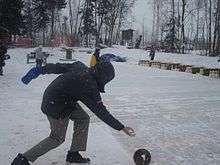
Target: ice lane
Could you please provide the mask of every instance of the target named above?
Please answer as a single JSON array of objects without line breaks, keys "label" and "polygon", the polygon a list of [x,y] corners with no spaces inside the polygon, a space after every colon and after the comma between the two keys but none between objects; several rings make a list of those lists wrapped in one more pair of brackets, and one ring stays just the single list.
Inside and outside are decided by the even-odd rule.
[{"label": "ice lane", "polygon": [[[162,165],[175,165],[180,164],[193,165],[210,164],[215,165],[220,164],[220,81],[192,74],[169,71],[164,71],[157,69],[151,69],[143,67],[123,64],[115,64],[117,72],[117,79],[107,86],[107,93],[103,95],[104,101],[109,109],[115,116],[126,124],[135,128],[137,136],[130,139],[114,131],[112,132],[131,157],[135,150],[139,148],[145,148],[150,150],[152,154],[152,164]],[[92,122],[99,122],[96,117],[92,117]]]},{"label": "ice lane", "polygon": [[[105,134],[113,134],[116,140],[124,149],[128,155],[133,156],[134,151],[139,148],[147,148],[152,154],[152,165],[220,165],[220,80],[191,74],[171,71],[167,71],[134,65],[138,62],[129,62],[124,64],[114,63],[116,71],[116,77],[111,83],[106,86],[106,94],[103,95],[103,100],[109,111],[125,124],[135,128],[137,134],[135,138],[130,138],[108,127],[104,127],[111,130]],[[42,76],[35,80],[28,86],[24,86],[20,81],[21,76],[30,68],[35,64],[26,65],[26,53],[30,51],[29,49],[15,49],[9,51],[11,58],[7,63],[5,70],[5,76],[1,77],[0,92],[0,115],[2,116],[0,133],[2,137],[0,141],[1,149],[0,159],[2,164],[9,164],[16,153],[24,151],[43,138],[48,135],[48,124],[44,115],[40,112],[40,108],[43,92],[47,86],[57,75]],[[54,161],[62,162],[65,156],[65,152],[69,147],[67,143],[40,160],[39,165]],[[63,53],[55,49],[49,49],[54,55],[47,60],[56,63],[61,56],[57,56]],[[85,53],[78,53],[75,57],[79,60],[88,63],[90,56]],[[103,126],[105,125],[91,113],[91,122]],[[98,151],[94,153],[98,158],[103,155],[102,148],[97,147]],[[131,54],[129,50],[123,50],[123,54]],[[100,133],[90,129],[94,136]],[[110,148],[114,148],[117,155],[117,147],[114,147],[115,142]],[[67,142],[71,141],[70,134],[67,138]],[[136,58],[135,51],[131,52]],[[115,52],[122,51],[116,48]],[[91,125],[92,129],[96,124]],[[108,143],[103,138],[103,142]],[[112,161],[108,164],[114,164]],[[91,139],[96,139],[92,136]]]}]

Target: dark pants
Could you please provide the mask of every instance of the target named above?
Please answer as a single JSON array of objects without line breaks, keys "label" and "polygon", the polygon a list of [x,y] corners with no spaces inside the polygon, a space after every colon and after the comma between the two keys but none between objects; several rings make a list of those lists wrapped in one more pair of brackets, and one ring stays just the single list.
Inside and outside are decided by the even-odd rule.
[{"label": "dark pants", "polygon": [[87,141],[88,135],[89,123],[90,119],[87,113],[82,109],[80,105],[77,104],[76,107],[69,117],[62,119],[57,120],[47,116],[48,120],[49,120],[51,132],[50,135],[35,146],[23,154],[29,161],[33,162],[39,157],[43,155],[49,151],[57,147],[62,144],[65,140],[66,133],[69,121],[69,119],[73,121],[74,121],[74,127],[71,148],[70,146],[70,151],[86,151]]},{"label": "dark pants", "polygon": [[150,53],[149,57],[150,55],[150,60],[153,61],[155,57],[155,54],[154,53]]},{"label": "dark pants", "polygon": [[0,66],[0,75],[3,75],[3,68],[4,67]]},{"label": "dark pants", "polygon": [[43,59],[36,59],[36,66],[38,67],[42,67]]}]

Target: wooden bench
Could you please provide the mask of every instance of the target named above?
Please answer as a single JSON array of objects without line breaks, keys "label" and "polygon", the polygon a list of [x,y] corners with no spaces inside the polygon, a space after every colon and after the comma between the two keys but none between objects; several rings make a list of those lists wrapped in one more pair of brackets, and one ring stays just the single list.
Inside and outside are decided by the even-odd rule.
[{"label": "wooden bench", "polygon": [[220,69],[211,69],[209,75],[209,77],[214,78],[220,78]]},{"label": "wooden bench", "polygon": [[179,71],[184,72],[185,72],[187,67],[192,67],[192,65],[182,65],[182,63],[179,67]]},{"label": "wooden bench", "polygon": [[211,69],[207,68],[201,68],[199,74],[205,76],[209,76]]},{"label": "wooden bench", "polygon": [[151,66],[151,62],[147,60],[140,60],[138,63],[138,65],[143,66],[151,67],[149,66]]},{"label": "wooden bench", "polygon": [[[36,61],[36,53],[34,52],[30,52],[32,53],[27,54],[26,58],[27,60],[27,64],[31,63],[35,63]],[[49,53],[45,52],[42,53],[44,54],[43,63],[46,64],[47,62],[47,58],[51,55]],[[33,60],[35,61],[30,61]]]},{"label": "wooden bench", "polygon": [[179,71],[180,69],[179,70],[180,66],[180,63],[171,63],[171,70],[175,71]]},{"label": "wooden bench", "polygon": [[185,72],[194,74],[199,73],[201,68],[202,68],[204,67],[200,67],[190,66],[191,67],[187,67]]},{"label": "wooden bench", "polygon": [[161,63],[161,69],[167,70],[171,70],[171,63]]},{"label": "wooden bench", "polygon": [[151,63],[151,67],[154,68],[159,68],[160,69],[161,67],[161,63],[156,61],[152,61]]}]

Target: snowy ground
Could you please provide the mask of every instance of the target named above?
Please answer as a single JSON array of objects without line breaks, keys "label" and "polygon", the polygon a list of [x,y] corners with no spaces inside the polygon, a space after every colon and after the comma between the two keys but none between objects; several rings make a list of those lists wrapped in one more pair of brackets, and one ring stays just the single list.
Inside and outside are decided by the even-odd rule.
[{"label": "snowy ground", "polygon": [[[139,148],[147,148],[152,154],[152,165],[220,165],[220,80],[186,73],[162,70],[138,66],[137,61],[141,59],[148,59],[147,53],[141,50],[128,50],[120,48],[103,50],[106,52],[128,57],[128,63],[114,63],[116,71],[116,77],[107,87],[103,99],[106,105],[111,112],[126,125],[133,127],[137,134],[135,138],[130,138],[121,133],[111,129],[99,120],[92,114],[88,111],[91,116],[91,123],[88,148],[86,155],[90,157],[92,161],[91,165],[134,165],[132,158],[134,152]],[[32,82],[27,87],[20,82],[21,77],[35,64],[26,65],[26,54],[32,49],[13,49],[8,51],[11,56],[11,60],[7,61],[5,69],[5,75],[0,78],[0,114],[1,118],[0,123],[0,164],[3,165],[9,164],[18,152],[24,152],[49,134],[49,126],[45,116],[41,113],[40,108],[41,101],[44,89],[57,75],[42,76]],[[202,66],[216,67],[220,68],[220,64],[216,62],[218,58],[212,58],[190,55],[176,55],[160,53],[156,55],[156,60],[180,62]],[[34,165],[64,165],[65,160],[65,156],[71,141],[72,125],[70,124],[65,144],[47,154],[35,162]],[[57,49],[48,48],[47,51],[56,55],[48,58],[48,62],[57,62],[65,54]],[[75,58],[88,64],[90,55],[83,52],[79,52],[75,54]]]}]

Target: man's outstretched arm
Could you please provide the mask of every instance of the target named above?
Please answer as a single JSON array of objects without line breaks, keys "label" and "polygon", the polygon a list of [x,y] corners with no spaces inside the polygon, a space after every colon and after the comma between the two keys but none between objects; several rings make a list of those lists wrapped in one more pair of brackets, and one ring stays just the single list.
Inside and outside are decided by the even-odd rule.
[{"label": "man's outstretched arm", "polygon": [[[131,136],[135,136],[135,133],[133,129],[129,127],[125,126],[113,116],[112,116],[103,104],[99,95],[98,94],[96,99],[94,99],[87,97],[83,97],[81,100],[95,115],[108,125],[114,129],[119,131],[123,131],[126,135]],[[99,100],[96,100],[97,99]]]},{"label": "man's outstretched arm", "polygon": [[106,108],[101,101],[101,100],[97,102],[87,97],[83,97],[81,101],[91,110],[94,114],[104,122],[111,127],[116,130],[122,130],[125,126],[119,121],[112,116]]},{"label": "man's outstretched arm", "polygon": [[48,63],[48,64],[42,67],[42,74],[60,74],[64,73],[68,71],[68,67],[69,68],[73,65],[75,64],[69,64],[55,63],[57,64]]},{"label": "man's outstretched arm", "polygon": [[135,136],[135,130],[134,132],[133,128],[125,126],[113,116],[112,116],[100,100],[100,102],[94,102],[94,100],[87,98],[85,98],[81,100],[96,116],[108,125],[114,129],[119,131],[123,131],[126,135],[131,136]]},{"label": "man's outstretched arm", "polygon": [[28,71],[26,75],[21,78],[23,79],[21,79],[23,83],[27,85],[28,84],[34,79],[36,79],[39,75],[44,74],[61,74],[67,72],[69,67],[71,67],[72,64],[62,64],[56,63],[58,64],[47,64],[46,66],[40,67],[34,67]]}]

